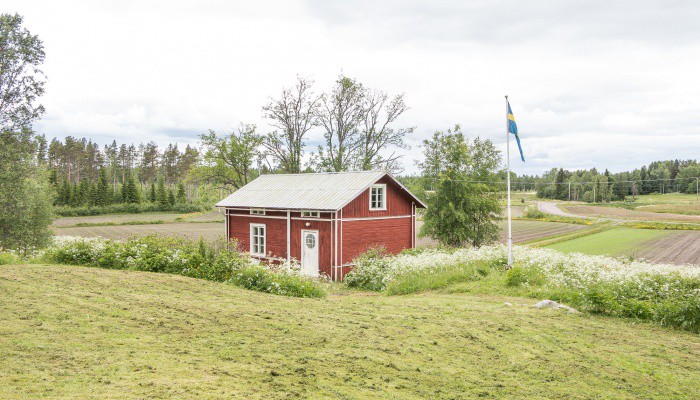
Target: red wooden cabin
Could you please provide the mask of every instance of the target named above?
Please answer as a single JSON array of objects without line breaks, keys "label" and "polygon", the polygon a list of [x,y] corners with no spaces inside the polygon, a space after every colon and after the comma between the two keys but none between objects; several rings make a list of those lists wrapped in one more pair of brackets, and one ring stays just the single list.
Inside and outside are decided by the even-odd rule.
[{"label": "red wooden cabin", "polygon": [[425,204],[388,173],[379,171],[358,172],[262,175],[215,205],[225,213],[225,227],[227,240],[237,240],[239,248],[260,259],[277,260],[299,259],[304,273],[313,276],[324,274],[334,279],[341,279],[351,270],[353,259],[370,248],[382,245],[391,254],[416,246],[416,208],[426,208]]}]

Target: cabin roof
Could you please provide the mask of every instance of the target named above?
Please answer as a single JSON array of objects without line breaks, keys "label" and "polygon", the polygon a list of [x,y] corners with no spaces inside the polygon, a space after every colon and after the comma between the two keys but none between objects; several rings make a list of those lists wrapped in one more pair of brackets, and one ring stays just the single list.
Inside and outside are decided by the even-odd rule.
[{"label": "cabin roof", "polygon": [[342,208],[379,180],[386,176],[391,179],[416,202],[417,206],[425,208],[425,204],[386,171],[360,171],[358,172],[319,173],[287,174],[272,174],[260,176],[216,204],[216,207],[231,207],[252,208],[335,211]]}]

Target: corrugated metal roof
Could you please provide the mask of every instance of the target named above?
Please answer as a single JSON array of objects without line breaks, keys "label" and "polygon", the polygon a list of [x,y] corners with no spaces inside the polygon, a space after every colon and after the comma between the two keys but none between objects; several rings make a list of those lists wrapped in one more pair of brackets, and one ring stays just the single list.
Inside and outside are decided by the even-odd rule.
[{"label": "corrugated metal roof", "polygon": [[[217,207],[232,207],[280,209],[317,210],[338,210],[346,205],[370,186],[386,175],[390,175],[383,171],[363,171],[359,172],[321,173],[291,174],[278,174],[262,175],[216,204]],[[416,199],[421,205],[420,200]]]}]

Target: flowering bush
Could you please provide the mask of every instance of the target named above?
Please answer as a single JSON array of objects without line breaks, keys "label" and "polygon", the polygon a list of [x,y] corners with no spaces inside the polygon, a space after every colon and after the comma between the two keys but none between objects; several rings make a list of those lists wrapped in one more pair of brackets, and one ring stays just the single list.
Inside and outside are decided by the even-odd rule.
[{"label": "flowering bush", "polygon": [[247,289],[287,296],[320,298],[325,297],[326,293],[317,283],[291,271],[285,269],[274,272],[267,268],[260,266],[249,266],[240,269],[235,272],[231,280],[232,283]]},{"label": "flowering bush", "polygon": [[[566,254],[548,249],[522,247],[516,246],[514,250],[515,265],[499,282],[508,286],[527,289],[531,295],[559,300],[592,312],[652,320],[664,325],[675,326],[696,332],[700,331],[700,266],[685,266],[662,264],[579,254]],[[484,246],[478,249],[431,250],[388,257],[380,255],[359,257],[356,266],[346,278],[347,285],[369,289],[397,293],[392,287],[411,280],[414,291],[438,286],[431,282],[455,282],[439,275],[455,275],[456,270],[466,271],[460,275],[462,282],[481,278],[469,272],[469,268],[475,268],[480,275],[487,276],[483,271],[492,270],[502,271],[506,261],[506,246]],[[416,275],[426,278],[420,284],[415,282]]]},{"label": "flowering bush", "polygon": [[[67,237],[57,237],[52,245],[43,252],[42,259],[49,262],[90,266],[111,269],[125,269],[176,274],[197,278],[223,282],[229,281],[249,289],[258,290],[270,293],[304,297],[320,297],[318,293],[325,293],[322,288],[310,279],[299,274],[300,269],[298,263],[264,264],[254,267],[255,262],[246,254],[233,250],[237,246],[221,242],[211,245],[201,240],[197,243],[183,238],[155,236],[153,235],[121,241]],[[254,280],[262,283],[254,283],[250,280],[245,280],[242,276],[260,276]]]}]

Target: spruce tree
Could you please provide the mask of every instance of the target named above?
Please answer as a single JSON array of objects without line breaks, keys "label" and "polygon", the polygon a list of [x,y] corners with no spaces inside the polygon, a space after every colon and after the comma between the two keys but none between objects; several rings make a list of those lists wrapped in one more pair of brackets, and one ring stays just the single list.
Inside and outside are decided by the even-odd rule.
[{"label": "spruce tree", "polygon": [[156,189],[155,184],[156,183],[152,182],[150,188],[150,194],[149,198],[151,202],[152,203],[156,203]]},{"label": "spruce tree", "polygon": [[167,191],[166,191],[164,179],[159,177],[156,193],[156,202],[158,205],[160,210],[167,210],[169,207],[169,203]]},{"label": "spruce tree", "polygon": [[184,184],[181,181],[178,185],[178,188],[176,198],[176,202],[179,204],[185,204],[187,201]]},{"label": "spruce tree", "polygon": [[168,192],[168,202],[170,206],[174,206],[176,201],[174,193],[171,188]]},{"label": "spruce tree", "polygon": [[109,184],[107,180],[106,172],[106,168],[101,168],[99,173],[99,177],[96,189],[95,201],[95,205],[99,206],[103,206],[107,205],[111,203],[113,198],[113,193]]}]

